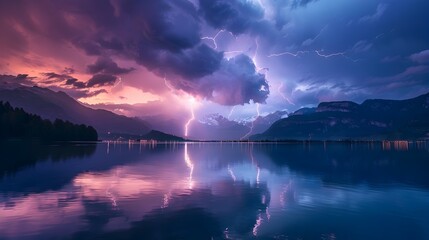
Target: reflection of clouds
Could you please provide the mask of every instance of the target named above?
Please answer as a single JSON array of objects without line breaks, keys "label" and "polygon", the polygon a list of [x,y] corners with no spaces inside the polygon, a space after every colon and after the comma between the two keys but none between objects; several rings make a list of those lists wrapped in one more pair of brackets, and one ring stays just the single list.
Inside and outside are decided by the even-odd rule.
[{"label": "reflection of clouds", "polygon": [[83,208],[81,203],[75,199],[77,196],[68,192],[46,192],[39,194],[33,194],[12,200],[13,202],[12,206],[8,206],[8,203],[0,202],[0,236],[5,237],[14,237],[17,233],[24,234],[35,234],[42,230],[46,230],[55,225],[61,222],[63,226],[58,226],[56,232],[61,229],[60,235],[70,233],[78,229],[78,226],[74,223],[79,222],[79,212],[81,212]]},{"label": "reflection of clouds", "polygon": [[[131,227],[129,223],[142,220],[149,221],[150,216],[160,216],[164,213],[199,208],[218,221],[225,238],[241,238],[251,236],[264,237],[273,232],[282,233],[290,224],[309,219],[319,224],[317,217],[313,217],[313,213],[323,215],[325,210],[338,210],[345,214],[354,211],[363,211],[374,199],[379,202],[405,194],[397,191],[373,191],[366,185],[341,185],[326,181],[323,177],[335,173],[331,167],[325,168],[314,164],[325,162],[301,159],[301,153],[306,153],[307,149],[297,151],[294,156],[290,150],[278,153],[274,156],[264,155],[260,148],[255,145],[251,156],[246,145],[208,145],[184,144],[161,150],[153,148],[140,150],[137,146],[124,145],[121,154],[115,155],[121,149],[111,142],[109,157],[116,157],[118,162],[125,165],[114,167],[106,171],[82,172],[74,178],[70,184],[55,192],[50,191],[38,194],[31,194],[20,197],[0,198],[0,236],[16,236],[33,232],[46,231],[53,227],[57,229],[64,228],[66,233],[74,231],[81,227],[76,223],[86,219],[84,224],[90,225],[91,217],[95,216],[106,221],[101,228],[108,230]],[[140,160],[127,163],[121,161],[125,153],[129,153],[128,157],[143,156]],[[333,155],[340,166],[349,163],[339,155]],[[389,210],[401,205],[398,203],[388,202]],[[332,157],[325,161],[330,167]],[[272,165],[275,160],[284,165]],[[405,211],[406,208],[398,208],[393,211]],[[321,154],[333,147],[328,145]],[[354,164],[351,171],[360,165]],[[304,172],[308,168],[314,172]],[[313,153],[318,149],[312,146]],[[362,165],[366,162],[358,161]],[[106,154],[105,148],[101,151]]]}]

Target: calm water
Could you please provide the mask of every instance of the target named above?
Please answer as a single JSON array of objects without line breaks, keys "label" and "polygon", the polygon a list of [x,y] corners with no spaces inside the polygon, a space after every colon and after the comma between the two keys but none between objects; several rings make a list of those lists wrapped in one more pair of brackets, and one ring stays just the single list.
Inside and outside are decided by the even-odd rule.
[{"label": "calm water", "polygon": [[155,145],[110,143],[94,145],[64,146],[42,146],[20,143],[0,145],[0,239],[253,239],[429,239],[429,143],[385,143],[348,144],[331,143],[327,144],[200,144],[196,143]]}]

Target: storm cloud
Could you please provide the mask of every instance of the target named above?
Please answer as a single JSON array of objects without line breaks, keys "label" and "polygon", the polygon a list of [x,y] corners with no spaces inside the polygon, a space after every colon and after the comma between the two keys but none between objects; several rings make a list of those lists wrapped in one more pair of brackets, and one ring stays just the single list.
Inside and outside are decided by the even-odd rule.
[{"label": "storm cloud", "polygon": [[118,64],[108,57],[99,57],[95,63],[87,66],[88,72],[92,74],[96,74],[99,73],[115,75],[125,74],[130,72],[134,70],[133,68],[122,68],[118,66]]},{"label": "storm cloud", "polygon": [[117,78],[117,77],[113,75],[103,74],[97,74],[92,77],[92,79],[91,77],[87,83],[87,87],[94,87],[94,86],[98,87],[103,86],[112,85],[116,82]]},{"label": "storm cloud", "polygon": [[245,103],[249,103],[252,101],[255,103],[264,103],[269,94],[269,86],[264,74],[258,73],[256,67],[253,62],[252,59],[245,55],[241,54],[228,60],[226,59],[222,61],[220,70],[210,76],[203,78],[199,87],[200,88],[199,92],[203,92],[205,93],[204,97],[215,102],[225,105],[237,105]]},{"label": "storm cloud", "polygon": [[[222,52],[209,47],[201,42],[201,27],[203,20],[200,12],[194,4],[186,0],[169,1],[165,0],[155,1],[148,0],[102,1],[98,0],[90,1],[79,0],[47,1],[41,1],[36,4],[27,0],[20,0],[3,7],[13,10],[0,17],[2,21],[7,20],[12,22],[11,29],[19,28],[31,33],[68,42],[82,50],[89,56],[97,56],[95,63],[87,64],[87,72],[94,75],[87,83],[86,87],[96,87],[110,85],[116,81],[118,75],[130,73],[134,68],[121,67],[113,60],[118,57],[134,61],[161,77],[168,77],[172,84],[180,89],[193,95],[206,96],[205,92],[199,92],[198,88],[188,87],[202,84],[198,83],[206,77],[214,74],[218,71],[222,71],[221,66],[225,60]],[[241,33],[248,25],[242,23],[251,14],[253,18],[258,19],[263,16],[263,10],[256,8],[250,8],[246,5],[239,5],[238,1],[228,6],[232,9],[238,9],[240,13],[237,19],[231,19],[226,22],[218,23],[237,33]],[[63,80],[68,85],[83,87],[81,83],[57,76],[52,76]],[[250,98],[260,102],[265,100],[260,97],[257,89],[248,89],[247,95],[254,93],[259,95]],[[204,11],[206,20],[211,19],[208,12]],[[231,81],[235,81],[236,76],[231,76]],[[211,23],[216,24],[216,20],[212,19]],[[250,82],[247,88],[254,85]],[[25,16],[17,17],[18,13]],[[219,87],[216,91],[223,91]],[[42,12],[54,14],[42,14]],[[246,102],[237,102],[241,104]]]},{"label": "storm cloud", "polygon": [[[15,75],[22,73],[23,64],[32,73],[50,73],[38,75],[39,83],[57,85],[68,90],[84,89],[92,92],[102,89],[118,91],[121,86],[116,84],[120,76],[123,84],[149,91],[155,95],[188,93],[193,96],[226,106],[254,103],[268,103],[264,107],[274,110],[287,108],[291,110],[302,106],[315,105],[324,100],[353,100],[359,102],[367,98],[386,98],[403,99],[427,92],[429,88],[428,71],[429,30],[426,21],[429,2],[418,0],[403,1],[363,0],[335,1],[317,0],[143,0],[67,0],[49,1],[14,0],[0,2],[0,67],[4,74]],[[254,106],[250,105],[246,112],[254,112]]]},{"label": "storm cloud", "polygon": [[244,32],[250,28],[259,21],[261,21],[264,15],[264,11],[261,6],[251,1],[233,0],[219,0],[215,1],[211,0],[199,0],[200,10],[204,18],[211,26],[215,28],[224,29],[231,32],[235,34],[239,34]]}]

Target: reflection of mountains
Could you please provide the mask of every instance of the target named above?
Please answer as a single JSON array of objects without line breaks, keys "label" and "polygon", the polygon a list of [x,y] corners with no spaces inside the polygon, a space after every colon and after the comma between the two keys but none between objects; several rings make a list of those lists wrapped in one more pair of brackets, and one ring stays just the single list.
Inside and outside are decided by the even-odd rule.
[{"label": "reflection of mountains", "polygon": [[[71,182],[75,177],[83,172],[94,171],[104,171],[118,165],[128,164],[132,162],[148,156],[155,159],[163,158],[164,154],[171,154],[168,150],[170,146],[164,145],[156,145],[149,149],[148,146],[128,145],[122,143],[106,145],[91,144],[63,145],[45,145],[33,144],[25,142],[18,142],[16,143],[4,143],[0,144],[0,152],[2,159],[0,162],[0,191],[5,192],[11,192],[24,194],[31,193],[38,193],[50,190],[56,190]],[[106,147],[111,150],[106,156]],[[49,164],[48,159],[57,164]],[[8,176],[10,179],[3,179]]]},{"label": "reflection of mountains", "polygon": [[[215,193],[209,189],[198,189],[194,190],[188,194],[182,194],[174,196],[167,207],[155,209],[149,213],[140,221],[132,222],[131,228],[107,232],[102,232],[103,226],[109,222],[106,218],[100,226],[100,219],[86,217],[90,222],[91,229],[74,234],[74,239],[211,239],[212,237],[216,239],[221,239],[226,235],[251,236],[257,226],[258,213],[264,212],[270,203],[269,194],[266,184],[254,185],[244,182],[233,182],[228,180],[214,183],[212,187],[221,189],[221,191]],[[87,215],[95,211],[92,209],[87,209]],[[109,218],[117,217],[114,213]]]},{"label": "reflection of mountains", "polygon": [[[259,146],[256,150],[262,152],[268,156],[273,162],[279,166],[286,166],[292,171],[319,176],[324,182],[332,184],[356,184],[367,183],[374,186],[381,185],[398,183],[421,187],[429,188],[429,175],[426,173],[429,168],[429,151],[427,149],[419,149],[415,146],[405,151],[391,149],[389,150],[383,150],[381,143],[367,144],[333,143],[325,145],[323,143],[299,146],[298,144],[284,145],[280,145],[276,147]],[[261,167],[264,167],[264,162],[261,162]]]},{"label": "reflection of mountains", "polygon": [[0,180],[3,176],[11,175],[23,169],[33,166],[38,162],[49,160],[54,161],[64,161],[71,158],[80,158],[78,159],[86,158],[94,154],[96,148],[96,144],[81,144],[77,145],[75,144],[53,145],[43,145],[36,142],[0,142],[0,155],[2,159],[0,162]]}]

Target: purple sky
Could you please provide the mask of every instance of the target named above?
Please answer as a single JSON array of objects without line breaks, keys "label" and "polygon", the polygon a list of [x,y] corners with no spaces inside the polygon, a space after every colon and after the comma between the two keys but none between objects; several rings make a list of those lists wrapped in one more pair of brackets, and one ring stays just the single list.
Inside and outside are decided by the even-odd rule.
[{"label": "purple sky", "polygon": [[394,0],[390,1],[358,0],[341,1],[327,0],[144,0],[38,0],[7,0],[0,3],[0,81],[13,81],[65,91],[79,101],[131,116],[166,114],[186,121],[191,116],[190,111],[194,108],[196,118],[212,113],[220,113],[233,119],[242,119],[254,116],[258,105],[261,115],[278,110],[292,111],[302,107],[316,105],[321,101],[342,100],[362,101],[367,98],[383,98],[404,99],[429,91],[429,28],[427,24],[428,1],[422,0]]}]

